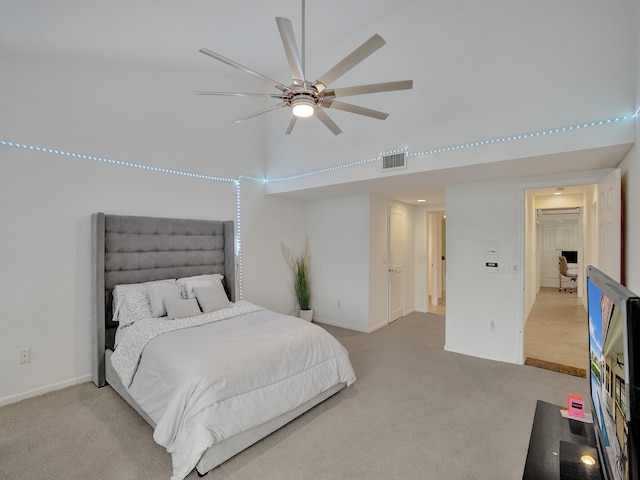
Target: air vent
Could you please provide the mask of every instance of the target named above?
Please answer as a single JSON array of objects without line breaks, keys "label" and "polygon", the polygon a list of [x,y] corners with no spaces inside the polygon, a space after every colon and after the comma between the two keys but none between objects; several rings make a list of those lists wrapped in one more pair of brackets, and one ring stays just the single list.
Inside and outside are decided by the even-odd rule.
[{"label": "air vent", "polygon": [[537,209],[537,216],[556,215],[578,215],[582,213],[582,207],[575,207],[573,208],[557,208]]},{"label": "air vent", "polygon": [[383,170],[402,168],[406,168],[405,158],[405,154],[403,151],[402,153],[387,155],[383,156]]}]

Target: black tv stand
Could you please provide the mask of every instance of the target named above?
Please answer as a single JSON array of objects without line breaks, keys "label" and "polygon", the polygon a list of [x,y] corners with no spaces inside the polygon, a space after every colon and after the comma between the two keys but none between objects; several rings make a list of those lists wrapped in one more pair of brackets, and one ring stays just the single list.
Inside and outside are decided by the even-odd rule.
[{"label": "black tv stand", "polygon": [[563,417],[560,411],[560,406],[538,400],[535,413],[525,467],[523,476],[523,480],[599,480],[603,478],[598,465],[587,466],[579,460],[585,454],[589,454],[598,461],[593,425],[576,420]]}]

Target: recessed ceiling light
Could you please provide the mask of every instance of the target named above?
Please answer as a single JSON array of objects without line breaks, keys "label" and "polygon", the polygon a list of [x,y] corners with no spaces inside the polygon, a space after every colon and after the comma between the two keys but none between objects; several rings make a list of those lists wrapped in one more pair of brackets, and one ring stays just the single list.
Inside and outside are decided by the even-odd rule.
[{"label": "recessed ceiling light", "polygon": [[561,195],[563,193],[564,189],[564,187],[558,187],[554,193],[554,195]]},{"label": "recessed ceiling light", "polygon": [[424,199],[418,199],[417,202],[420,203],[424,203],[427,201]]}]

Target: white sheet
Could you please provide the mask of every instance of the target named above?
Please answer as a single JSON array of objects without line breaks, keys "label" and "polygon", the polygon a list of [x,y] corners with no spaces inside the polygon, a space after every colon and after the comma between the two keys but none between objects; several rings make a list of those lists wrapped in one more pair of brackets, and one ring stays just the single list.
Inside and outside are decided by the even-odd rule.
[{"label": "white sheet", "polygon": [[173,480],[181,480],[193,469],[204,451],[212,444],[272,419],[300,405],[338,383],[353,384],[355,377],[346,349],[323,329],[306,321],[265,310],[260,310],[191,328],[185,328],[156,336],[147,343],[129,390],[132,396],[157,424],[154,434],[155,441],[168,449],[173,459]]}]

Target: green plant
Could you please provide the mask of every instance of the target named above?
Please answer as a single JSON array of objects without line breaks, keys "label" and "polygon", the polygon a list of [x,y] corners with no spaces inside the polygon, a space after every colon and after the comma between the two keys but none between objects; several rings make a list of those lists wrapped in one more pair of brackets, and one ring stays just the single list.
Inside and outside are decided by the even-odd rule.
[{"label": "green plant", "polygon": [[309,271],[310,263],[310,257],[308,239],[306,239],[304,248],[301,255],[295,258],[292,252],[283,244],[281,244],[282,251],[286,261],[293,271],[294,275],[294,290],[299,306],[301,310],[311,310],[311,292]]},{"label": "green plant", "polygon": [[310,310],[310,300],[311,294],[310,290],[309,267],[304,258],[301,258],[296,261],[294,272],[294,286],[297,299],[301,310]]}]

